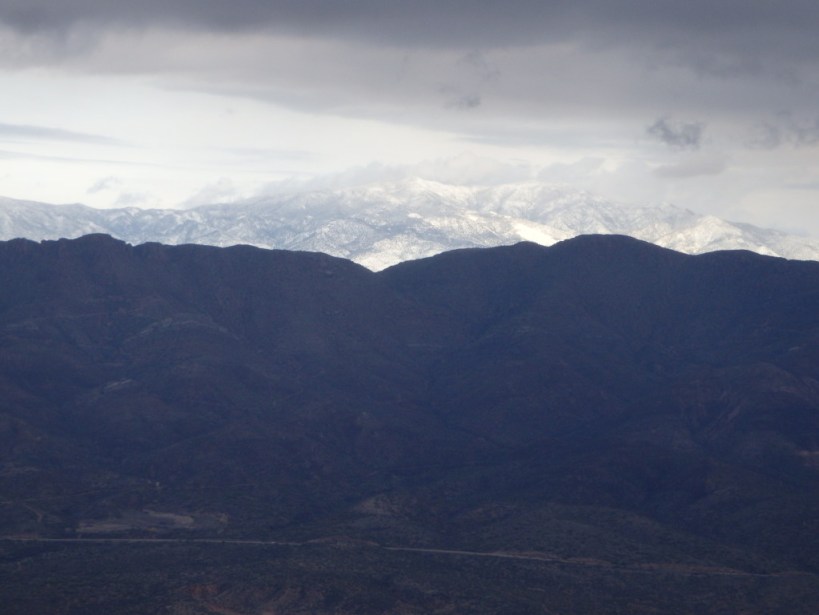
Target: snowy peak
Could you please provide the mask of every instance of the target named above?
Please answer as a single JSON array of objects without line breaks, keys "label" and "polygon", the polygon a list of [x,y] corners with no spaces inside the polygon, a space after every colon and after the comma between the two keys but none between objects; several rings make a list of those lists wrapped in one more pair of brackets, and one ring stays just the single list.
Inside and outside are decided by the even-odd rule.
[{"label": "snowy peak", "polygon": [[106,233],[134,244],[155,241],[169,244],[194,243],[221,246],[247,244],[268,248],[319,251],[353,260],[374,270],[456,248],[496,246],[526,240],[548,245],[581,234],[623,234],[687,253],[699,253],[723,249],[748,249],[762,254],[819,261],[819,241],[706,216],[669,205],[646,207],[625,206],[569,187],[535,182],[483,187],[449,185],[418,178],[404,180],[337,189],[263,197],[233,204],[214,204],[187,210],[94,209],[80,205],[58,206],[0,198],[0,239],[23,237],[37,240],[79,236],[91,233]]}]

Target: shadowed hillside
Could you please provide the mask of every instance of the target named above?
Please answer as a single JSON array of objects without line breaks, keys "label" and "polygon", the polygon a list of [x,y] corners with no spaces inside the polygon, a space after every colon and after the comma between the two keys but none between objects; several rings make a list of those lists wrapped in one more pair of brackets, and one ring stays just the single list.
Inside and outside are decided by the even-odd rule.
[{"label": "shadowed hillside", "polygon": [[98,234],[75,240],[0,242],[0,533],[12,539],[0,542],[0,597],[20,613],[181,613],[490,613],[593,612],[814,613],[819,599],[819,265],[732,251],[688,256],[620,236],[584,236],[546,248],[530,244],[451,252],[376,272],[328,255],[237,247],[129,245]]}]

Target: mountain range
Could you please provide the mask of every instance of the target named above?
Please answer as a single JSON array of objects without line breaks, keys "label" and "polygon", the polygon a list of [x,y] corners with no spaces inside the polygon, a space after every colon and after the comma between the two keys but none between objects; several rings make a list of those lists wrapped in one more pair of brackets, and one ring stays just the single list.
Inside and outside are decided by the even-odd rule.
[{"label": "mountain range", "polygon": [[527,242],[497,248],[456,250],[376,271],[321,253],[150,243],[133,246],[102,234],[73,240],[0,242],[0,599],[6,613],[86,614],[167,612],[176,615],[291,613],[375,614],[380,613],[816,613],[819,602],[819,264],[731,251],[690,256],[620,235],[581,236],[546,247]]},{"label": "mountain range", "polygon": [[635,207],[623,205],[563,186],[534,183],[510,184],[490,187],[454,186],[418,178],[349,188],[310,191],[186,209],[154,210],[133,208],[95,209],[80,205],[51,205],[0,198],[0,239],[23,237],[37,240],[79,237],[91,233],[104,233],[134,244],[153,241],[168,244],[190,243],[223,246],[243,244],[267,248],[316,251],[353,260],[375,271],[400,262],[430,256],[447,250],[469,247],[489,247],[531,240],[544,246],[582,234],[623,234],[690,254],[729,249],[747,249],[763,254],[803,260],[819,260],[819,240],[731,222],[668,205]]}]

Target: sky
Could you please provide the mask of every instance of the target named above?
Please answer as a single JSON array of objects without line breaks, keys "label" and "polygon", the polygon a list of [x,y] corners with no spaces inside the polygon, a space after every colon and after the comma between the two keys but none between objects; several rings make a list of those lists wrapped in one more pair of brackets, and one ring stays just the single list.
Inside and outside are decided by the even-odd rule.
[{"label": "sky", "polygon": [[736,221],[819,236],[819,2],[808,0],[191,0],[0,0],[0,196],[58,203],[79,202],[98,207],[184,207],[237,200],[287,190],[337,186],[415,175],[450,183],[485,184],[533,180],[568,184],[609,198],[637,204],[669,203]]}]

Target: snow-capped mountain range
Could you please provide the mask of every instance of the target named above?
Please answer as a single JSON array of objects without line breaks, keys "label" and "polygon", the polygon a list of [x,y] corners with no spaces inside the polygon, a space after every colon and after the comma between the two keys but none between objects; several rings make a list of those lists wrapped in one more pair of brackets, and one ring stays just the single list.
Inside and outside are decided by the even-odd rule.
[{"label": "snow-capped mountain range", "polygon": [[353,260],[373,270],[455,248],[496,246],[526,240],[548,245],[583,233],[624,234],[690,254],[725,249],[745,249],[764,254],[804,260],[819,260],[819,240],[727,221],[669,205],[641,207],[623,205],[562,186],[537,183],[508,184],[489,187],[456,186],[419,179],[410,179],[394,182],[259,198],[238,203],[209,205],[188,209],[96,209],[81,205],[54,205],[0,198],[0,240],[21,237],[37,240],[76,237],[92,233],[105,233],[134,244],[153,241],[169,244],[195,243],[222,246],[248,244],[267,248],[318,251]]}]

